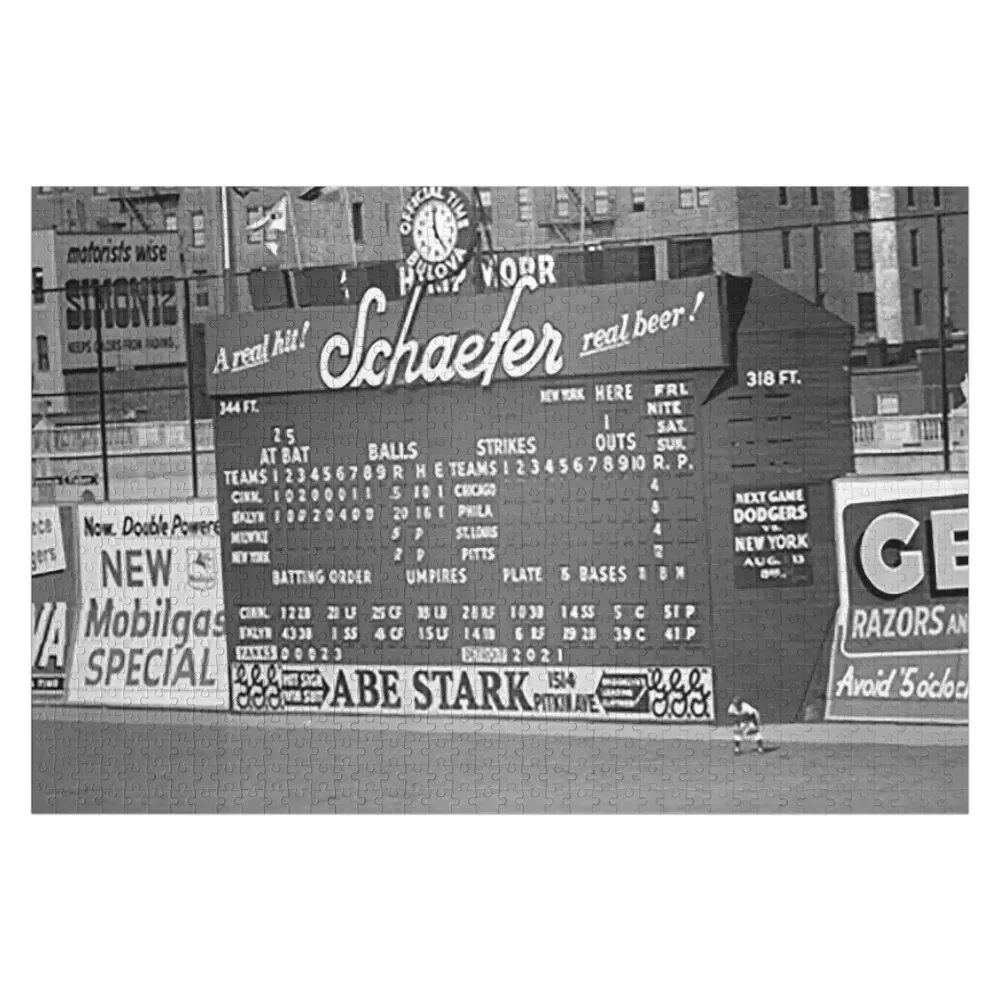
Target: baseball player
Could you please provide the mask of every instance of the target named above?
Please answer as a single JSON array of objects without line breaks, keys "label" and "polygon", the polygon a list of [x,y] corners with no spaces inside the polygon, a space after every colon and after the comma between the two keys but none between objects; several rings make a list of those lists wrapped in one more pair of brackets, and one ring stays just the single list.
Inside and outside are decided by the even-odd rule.
[{"label": "baseball player", "polygon": [[754,706],[740,696],[735,696],[728,709],[728,715],[733,718],[734,753],[738,755],[741,751],[743,737],[756,739],[758,753],[764,753],[760,714]]}]

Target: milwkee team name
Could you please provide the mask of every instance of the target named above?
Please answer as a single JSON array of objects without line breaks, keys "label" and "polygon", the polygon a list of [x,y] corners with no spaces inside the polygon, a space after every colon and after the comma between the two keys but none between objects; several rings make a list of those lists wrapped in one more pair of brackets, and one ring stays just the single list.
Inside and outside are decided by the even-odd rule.
[{"label": "milwkee team name", "polygon": [[[343,334],[336,333],[327,339],[320,356],[320,378],[329,389],[372,387],[389,387],[395,384],[401,366],[406,360],[406,368],[401,380],[402,384],[448,382],[457,377],[468,382],[478,378],[482,387],[490,386],[499,365],[508,378],[515,379],[529,375],[544,359],[544,373],[550,376],[557,374],[564,366],[562,351],[563,334],[548,321],[543,324],[540,338],[529,326],[511,331],[514,314],[525,290],[534,291],[540,286],[534,277],[525,274],[515,285],[499,328],[488,337],[476,331],[435,335],[422,345],[407,339],[415,317],[415,300],[411,299],[395,343],[381,337],[365,348],[366,330],[369,311],[374,303],[377,314],[385,313],[387,299],[379,288],[370,288],[360,302],[353,346]],[[335,375],[329,363],[334,353],[349,359],[345,368]],[[381,359],[389,360],[376,372],[376,364]]]}]

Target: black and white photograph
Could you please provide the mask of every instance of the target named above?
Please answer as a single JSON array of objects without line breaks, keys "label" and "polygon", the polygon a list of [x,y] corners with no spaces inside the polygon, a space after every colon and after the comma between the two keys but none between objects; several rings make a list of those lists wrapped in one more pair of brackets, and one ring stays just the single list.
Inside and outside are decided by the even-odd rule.
[{"label": "black and white photograph", "polygon": [[961,812],[968,809],[969,459],[968,189],[952,187],[398,186],[32,188],[32,581],[33,809],[57,812]]}]

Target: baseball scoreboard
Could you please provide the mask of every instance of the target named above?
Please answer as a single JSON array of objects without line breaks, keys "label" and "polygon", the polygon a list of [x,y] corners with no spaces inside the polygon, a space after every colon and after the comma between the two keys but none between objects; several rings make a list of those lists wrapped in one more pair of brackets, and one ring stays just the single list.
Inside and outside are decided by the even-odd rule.
[{"label": "baseball scoreboard", "polygon": [[851,469],[847,325],[766,279],[725,276],[554,289],[525,273],[509,288],[463,298],[390,299],[375,285],[353,305],[228,316],[208,325],[208,389],[213,400],[232,707],[243,710],[470,714],[661,721],[709,721],[735,691],[754,697],[773,720],[795,716],[838,598],[829,483]]}]

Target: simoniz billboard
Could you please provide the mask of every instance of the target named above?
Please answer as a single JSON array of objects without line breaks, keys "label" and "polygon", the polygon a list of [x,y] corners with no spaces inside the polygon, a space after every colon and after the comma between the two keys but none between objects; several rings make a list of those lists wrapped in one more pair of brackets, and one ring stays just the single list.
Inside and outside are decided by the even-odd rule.
[{"label": "simoniz billboard", "polygon": [[840,605],[831,656],[827,703],[828,720],[866,720],[967,722],[969,689],[968,634],[969,539],[968,478],[963,476],[920,476],[885,479],[851,479],[834,482],[840,589]]},{"label": "simoniz billboard", "polygon": [[56,234],[57,275],[61,297],[64,370],[93,369],[97,364],[97,307],[101,309],[102,342],[105,366],[115,368],[184,362],[185,356],[179,282],[182,273],[179,236],[173,232],[134,234]]}]

